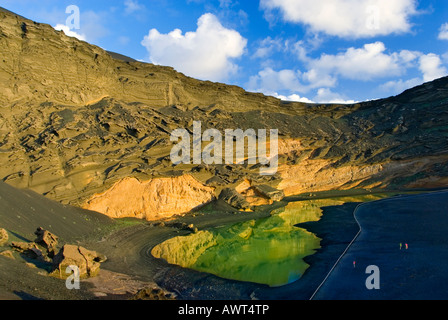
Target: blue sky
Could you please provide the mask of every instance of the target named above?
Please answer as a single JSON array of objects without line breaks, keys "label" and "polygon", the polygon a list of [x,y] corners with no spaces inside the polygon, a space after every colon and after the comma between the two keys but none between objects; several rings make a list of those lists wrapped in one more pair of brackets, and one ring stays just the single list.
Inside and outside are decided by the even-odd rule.
[{"label": "blue sky", "polygon": [[[105,49],[121,53],[142,61],[172,66],[185,74],[199,79],[217,81],[240,86],[249,91],[261,92],[288,100],[323,102],[350,102],[381,98],[397,94],[406,89],[448,74],[448,2],[439,0],[219,0],[212,1],[196,0],[117,0],[113,1],[55,0],[0,0],[0,6],[36,21],[46,23]],[[70,24],[73,11],[65,13],[69,5],[76,5],[80,11],[79,28]]]}]

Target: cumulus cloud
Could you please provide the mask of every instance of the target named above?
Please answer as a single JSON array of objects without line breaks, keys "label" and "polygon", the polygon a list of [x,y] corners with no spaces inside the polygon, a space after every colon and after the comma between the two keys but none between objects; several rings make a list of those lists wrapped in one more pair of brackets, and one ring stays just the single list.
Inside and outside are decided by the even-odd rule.
[{"label": "cumulus cloud", "polygon": [[417,13],[417,0],[321,0],[317,1],[303,0],[261,0],[260,4],[267,14],[267,16],[272,16],[274,10],[278,10],[285,21],[303,24],[309,27],[312,32],[322,32],[329,35],[347,38],[357,38],[381,36],[392,34],[409,32],[411,28],[410,17]]},{"label": "cumulus cloud", "polygon": [[397,52],[388,52],[383,42],[369,43],[360,48],[351,47],[336,54],[323,54],[317,58],[312,58],[308,56],[308,52],[299,41],[294,46],[294,50],[297,55],[298,59],[306,65],[307,71],[303,72],[302,80],[312,88],[323,87],[335,87],[339,78],[352,80],[369,81],[381,78],[401,75],[405,73],[407,69],[415,66],[415,62],[421,56],[421,52],[405,50]]},{"label": "cumulus cloud", "polygon": [[320,103],[324,103],[345,104],[352,104],[357,102],[355,100],[351,100],[344,97],[340,94],[336,93],[332,91],[328,88],[322,88],[318,89],[316,97],[313,99]]},{"label": "cumulus cloud", "polygon": [[379,88],[381,91],[386,92],[393,94],[398,94],[408,89],[439,78],[448,75],[448,70],[443,64],[441,57],[433,53],[425,54],[418,52],[412,52],[412,56],[415,56],[413,65],[409,65],[409,67],[414,67],[418,69],[421,73],[421,77],[416,77],[406,80],[401,79],[388,81],[384,84],[380,85]]},{"label": "cumulus cloud", "polygon": [[[299,60],[303,62],[303,70],[286,69],[276,70],[270,67],[266,67],[250,78],[246,86],[251,91],[261,92],[278,97],[284,100],[300,100],[304,94],[310,97],[310,101],[315,101],[319,103],[354,103],[352,99],[331,90],[337,87],[340,80],[363,81],[375,81],[379,79],[388,79],[389,81],[377,87],[383,93],[399,94],[405,90],[418,85],[447,75],[448,71],[441,56],[432,53],[426,54],[418,51],[404,50],[393,52],[389,52],[383,42],[375,42],[356,48],[352,47],[335,54],[323,54],[315,59],[311,57],[299,42],[292,46],[298,55]],[[411,70],[414,76],[408,79],[402,78],[407,76]],[[309,92],[316,92],[314,98]],[[296,99],[290,99],[295,94],[297,95]],[[271,44],[272,40],[266,43]],[[264,52],[260,52],[262,57]]]},{"label": "cumulus cloud", "polygon": [[266,93],[284,90],[299,92],[304,91],[304,86],[302,85],[300,80],[301,76],[301,72],[287,69],[276,71],[269,67],[268,67],[258,72],[256,76],[251,76],[247,85],[248,89],[252,91],[258,91]]},{"label": "cumulus cloud", "polygon": [[423,75],[423,80],[426,82],[434,80],[442,77],[447,75],[447,69],[443,66],[441,58],[437,54],[429,53],[431,54],[422,55],[419,60],[420,66],[419,68]]},{"label": "cumulus cloud", "polygon": [[334,55],[323,54],[320,58],[310,61],[309,65],[311,70],[316,73],[315,78],[317,78],[321,75],[325,75],[332,74],[341,76],[346,79],[368,81],[377,78],[388,76],[395,76],[400,75],[403,71],[403,67],[402,63],[406,62],[408,63],[411,58],[408,53],[400,55],[400,53],[387,54],[385,45],[381,42],[374,42],[376,43],[367,44],[360,48],[349,48],[344,52]]},{"label": "cumulus cloud", "polygon": [[167,34],[162,34],[156,29],[152,29],[147,36],[143,38],[142,45],[146,47],[149,54],[149,58],[152,63],[171,66],[187,75],[201,79],[216,81],[222,81],[226,79],[237,71],[238,67],[232,60],[241,57],[247,44],[247,40],[240,35],[237,31],[225,28],[214,14],[206,13],[199,18],[196,31],[183,34],[180,29],[176,29]]},{"label": "cumulus cloud", "polygon": [[325,70],[323,70],[316,68],[312,68],[302,74],[302,80],[307,83],[307,87],[311,89],[313,88],[324,87],[333,87],[337,84],[338,78]]},{"label": "cumulus cloud", "polygon": [[293,93],[289,95],[282,95],[272,91],[268,91],[264,92],[265,95],[272,96],[285,101],[299,102],[313,104],[317,103],[328,104],[352,104],[357,102],[354,100],[348,99],[342,95],[332,91],[328,88],[319,88],[316,95],[313,99],[306,98],[296,93]]},{"label": "cumulus cloud", "polygon": [[442,25],[439,31],[438,39],[441,40],[448,40],[448,23],[446,23]]},{"label": "cumulus cloud", "polygon": [[307,103],[315,103],[315,102],[305,97],[301,97],[300,95],[296,94],[292,94],[288,96],[283,98],[282,100],[289,101],[293,101]]},{"label": "cumulus cloud", "polygon": [[[276,71],[269,67],[262,70],[256,75],[251,77],[247,85],[249,91],[261,92],[266,95],[275,97],[285,101],[294,101],[306,103],[339,103],[343,104],[354,103],[354,100],[350,100],[343,96],[332,91],[328,88],[320,88],[317,91],[317,95],[312,99],[303,96],[299,93],[309,92],[320,84],[328,83],[334,85],[336,79],[325,80],[318,80],[314,83],[305,83],[303,82],[310,79],[309,73],[302,73],[298,71],[287,69]],[[282,92],[288,92],[285,94]]]},{"label": "cumulus cloud", "polygon": [[305,66],[305,71],[286,69],[277,71],[269,67],[265,68],[250,78],[247,86],[249,90],[264,92],[277,92],[306,93],[314,89],[323,88],[315,100],[319,102],[333,102],[337,101],[341,102],[347,100],[343,97],[333,95],[328,89],[336,86],[340,78],[349,80],[368,81],[380,78],[402,75],[408,67],[412,66],[421,54],[417,52],[405,50],[398,52],[387,53],[385,45],[381,42],[374,42],[376,43],[367,44],[360,48],[350,48],[335,55],[323,54],[318,58],[313,59],[307,56],[306,52],[302,53],[301,58]]},{"label": "cumulus cloud", "polygon": [[273,96],[284,101],[300,102],[305,103],[315,103],[315,102],[305,97],[302,97],[298,94],[292,94],[287,96],[278,94],[277,92],[274,92],[270,93],[265,93],[268,95]]},{"label": "cumulus cloud", "polygon": [[84,34],[80,34],[72,30],[67,26],[63,24],[58,24],[53,28],[58,31],[63,31],[66,35],[70,37],[74,37],[82,41],[86,41],[86,38]]},{"label": "cumulus cloud", "polygon": [[285,101],[293,101],[307,103],[314,103],[314,101],[299,94],[300,93],[308,92],[311,89],[302,83],[303,75],[300,71],[296,71],[289,69],[285,69],[277,71],[269,67],[266,67],[255,75],[251,77],[249,81],[246,85],[247,90],[255,92],[260,92],[266,95],[275,97]]}]

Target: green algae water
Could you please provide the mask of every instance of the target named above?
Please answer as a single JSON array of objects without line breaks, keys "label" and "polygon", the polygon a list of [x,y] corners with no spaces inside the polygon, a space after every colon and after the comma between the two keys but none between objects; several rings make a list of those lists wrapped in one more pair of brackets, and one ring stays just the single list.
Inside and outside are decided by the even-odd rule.
[{"label": "green algae water", "polygon": [[[299,279],[309,266],[303,259],[313,254],[320,248],[320,238],[304,229],[294,226],[301,223],[320,220],[323,207],[339,205],[357,200],[361,202],[368,200],[364,197],[311,200],[290,203],[285,207],[272,211],[270,217],[256,220],[252,220],[206,231],[201,231],[195,234],[173,238],[155,247],[152,251],[153,256],[164,259],[169,263],[199,271],[213,274],[223,278],[269,285],[273,287],[289,284]],[[369,200],[374,200],[374,196],[370,196]]]}]

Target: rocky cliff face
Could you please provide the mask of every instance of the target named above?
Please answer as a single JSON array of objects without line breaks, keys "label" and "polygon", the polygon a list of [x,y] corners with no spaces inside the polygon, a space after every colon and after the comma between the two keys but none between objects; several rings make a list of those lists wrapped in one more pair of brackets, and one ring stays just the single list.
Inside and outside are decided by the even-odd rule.
[{"label": "rocky cliff face", "polygon": [[[168,67],[116,59],[100,48],[67,36],[47,25],[36,23],[0,9],[0,178],[13,186],[31,189],[61,202],[96,210],[114,217],[133,216],[150,219],[186,212],[217,197],[224,188],[237,188],[252,205],[265,204],[273,201],[256,192],[257,186],[265,185],[282,190],[287,195],[326,190],[358,188],[421,188],[446,186],[448,181],[448,78],[443,78],[407,91],[396,97],[352,105],[317,105],[283,102],[274,98],[247,92],[240,88],[223,84],[199,81],[185,76]],[[174,165],[170,160],[170,133],[178,127],[193,131],[193,121],[201,121],[203,130],[214,128],[223,133],[225,129],[279,129],[279,170],[274,176],[260,176],[259,165]]]},{"label": "rocky cliff face", "polygon": [[156,178],[145,182],[141,182],[134,178],[126,178],[116,183],[114,186],[103,193],[95,195],[85,203],[85,209],[104,213],[112,218],[132,217],[150,220],[155,220],[160,218],[169,217],[176,213],[184,213],[201,206],[214,200],[214,188],[204,186],[189,175],[167,178]]}]

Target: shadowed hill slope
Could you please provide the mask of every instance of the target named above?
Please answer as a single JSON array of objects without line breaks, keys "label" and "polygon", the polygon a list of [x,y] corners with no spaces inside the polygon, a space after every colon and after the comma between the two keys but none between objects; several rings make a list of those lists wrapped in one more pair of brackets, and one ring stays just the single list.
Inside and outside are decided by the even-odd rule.
[{"label": "shadowed hill slope", "polygon": [[88,236],[98,236],[106,227],[114,224],[113,220],[101,214],[61,204],[28,190],[19,190],[0,181],[0,226],[9,232],[12,241],[16,240],[21,241],[25,240],[33,241],[36,237],[34,233],[38,227],[53,231],[56,234],[65,242],[70,242],[75,240],[79,240]]}]

